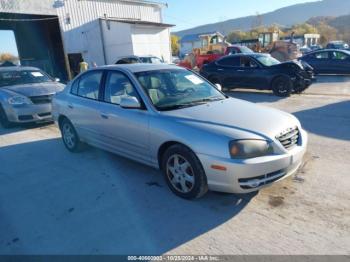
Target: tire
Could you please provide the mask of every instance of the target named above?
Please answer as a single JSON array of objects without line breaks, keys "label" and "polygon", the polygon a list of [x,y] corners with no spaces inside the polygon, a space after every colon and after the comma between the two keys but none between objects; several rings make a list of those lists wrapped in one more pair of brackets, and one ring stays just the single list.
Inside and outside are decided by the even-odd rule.
[{"label": "tire", "polygon": [[204,170],[199,160],[195,154],[188,148],[180,144],[176,144],[167,149],[162,157],[162,161],[161,165],[163,174],[165,178],[166,182],[170,189],[173,193],[180,197],[188,200],[193,199],[199,198],[203,196],[207,193],[208,189],[207,180]]},{"label": "tire", "polygon": [[300,94],[304,92],[310,85],[306,84],[301,80],[296,84],[296,87],[295,85],[294,89],[293,93],[298,94]]},{"label": "tire", "polygon": [[83,148],[83,143],[81,142],[79,137],[74,127],[71,122],[67,119],[63,119],[60,125],[60,128],[63,142],[65,146],[70,152],[75,153],[80,152]]},{"label": "tire", "polygon": [[5,111],[1,105],[0,106],[0,123],[3,128],[10,128],[12,125],[13,124],[9,121]]},{"label": "tire", "polygon": [[291,80],[287,77],[283,76],[280,76],[273,80],[272,85],[272,90],[275,95],[281,97],[286,97],[290,96],[291,93],[293,88],[292,89],[292,84]]}]

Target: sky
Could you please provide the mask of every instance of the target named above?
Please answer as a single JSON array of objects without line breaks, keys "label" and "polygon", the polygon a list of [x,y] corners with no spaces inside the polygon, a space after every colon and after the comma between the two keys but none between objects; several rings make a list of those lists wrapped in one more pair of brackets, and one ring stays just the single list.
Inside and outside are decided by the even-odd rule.
[{"label": "sky", "polygon": [[16,44],[15,37],[13,31],[5,30],[0,30],[0,53],[10,53],[16,56],[18,56],[17,46]]},{"label": "sky", "polygon": [[236,18],[252,15],[261,14],[275,10],[279,8],[289,6],[295,4],[316,1],[314,0],[162,0],[158,1],[168,3],[168,8],[164,8],[164,22],[177,25],[172,30],[174,32],[210,23],[214,23]]},{"label": "sky", "polygon": [[[314,0],[155,0],[159,2],[168,3],[168,7],[163,10],[164,22],[176,25],[177,26],[172,28],[173,32],[205,24],[219,22],[235,18],[258,14],[257,12],[261,14],[275,10],[279,8],[295,4],[316,1]],[[0,53],[9,52],[15,55],[18,55],[15,39],[12,31],[0,31]]]}]

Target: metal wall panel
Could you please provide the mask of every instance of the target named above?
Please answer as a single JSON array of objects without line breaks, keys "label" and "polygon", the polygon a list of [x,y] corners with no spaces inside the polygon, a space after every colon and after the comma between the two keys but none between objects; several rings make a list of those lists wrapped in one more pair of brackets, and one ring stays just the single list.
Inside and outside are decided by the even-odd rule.
[{"label": "metal wall panel", "polygon": [[62,5],[56,8],[58,15],[60,18],[63,31],[68,31],[97,19],[105,16],[113,18],[138,20],[162,23],[161,7],[153,4],[146,4],[138,2],[113,0],[64,0]]}]

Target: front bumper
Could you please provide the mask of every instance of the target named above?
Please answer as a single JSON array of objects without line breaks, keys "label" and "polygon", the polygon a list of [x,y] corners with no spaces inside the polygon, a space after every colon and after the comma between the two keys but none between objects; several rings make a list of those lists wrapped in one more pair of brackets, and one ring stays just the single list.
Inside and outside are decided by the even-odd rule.
[{"label": "front bumper", "polygon": [[[197,154],[203,166],[207,176],[209,190],[231,193],[247,193],[259,190],[276,182],[296,173],[302,164],[304,155],[306,151],[307,139],[307,135],[305,131],[301,131],[302,137],[302,144],[296,146],[284,154],[261,157],[252,159],[242,160],[224,159],[201,154]],[[225,171],[213,169],[213,165],[226,167]]]},{"label": "front bumper", "polygon": [[41,122],[52,121],[52,107],[51,103],[47,103],[43,104],[36,104],[24,105],[16,106],[8,105],[4,107],[7,117],[10,122],[17,123],[22,123]]}]

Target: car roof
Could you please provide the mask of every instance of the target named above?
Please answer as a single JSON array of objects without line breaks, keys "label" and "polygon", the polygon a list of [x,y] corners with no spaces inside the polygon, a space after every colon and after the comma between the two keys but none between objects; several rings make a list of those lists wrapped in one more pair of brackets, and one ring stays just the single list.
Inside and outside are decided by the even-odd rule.
[{"label": "car roof", "polygon": [[179,69],[186,70],[186,69],[174,65],[162,64],[151,64],[137,63],[135,64],[129,64],[111,65],[98,67],[95,69],[107,69],[111,70],[116,69],[123,69],[128,71],[132,73],[142,72],[149,71],[163,70],[172,69]]},{"label": "car roof", "polygon": [[123,59],[130,58],[134,58],[138,59],[139,57],[134,55],[130,55],[128,56],[122,56],[117,58],[116,57],[117,61]]},{"label": "car roof", "polygon": [[159,58],[157,56],[153,55],[146,55],[142,56],[138,56],[141,58]]},{"label": "car roof", "polygon": [[229,56],[224,56],[219,59],[221,59],[229,57],[238,57],[242,56],[251,57],[257,58],[255,57],[270,56],[272,55],[265,53],[236,53],[238,54],[227,55]]},{"label": "car roof", "polygon": [[9,66],[7,67],[0,67],[0,72],[3,71],[29,71],[34,70],[36,71],[41,69],[33,67],[25,66]]},{"label": "car roof", "polygon": [[341,49],[319,49],[321,50],[316,50],[312,52],[308,53],[308,55],[317,53],[326,52],[343,52],[350,55],[350,51]]}]

